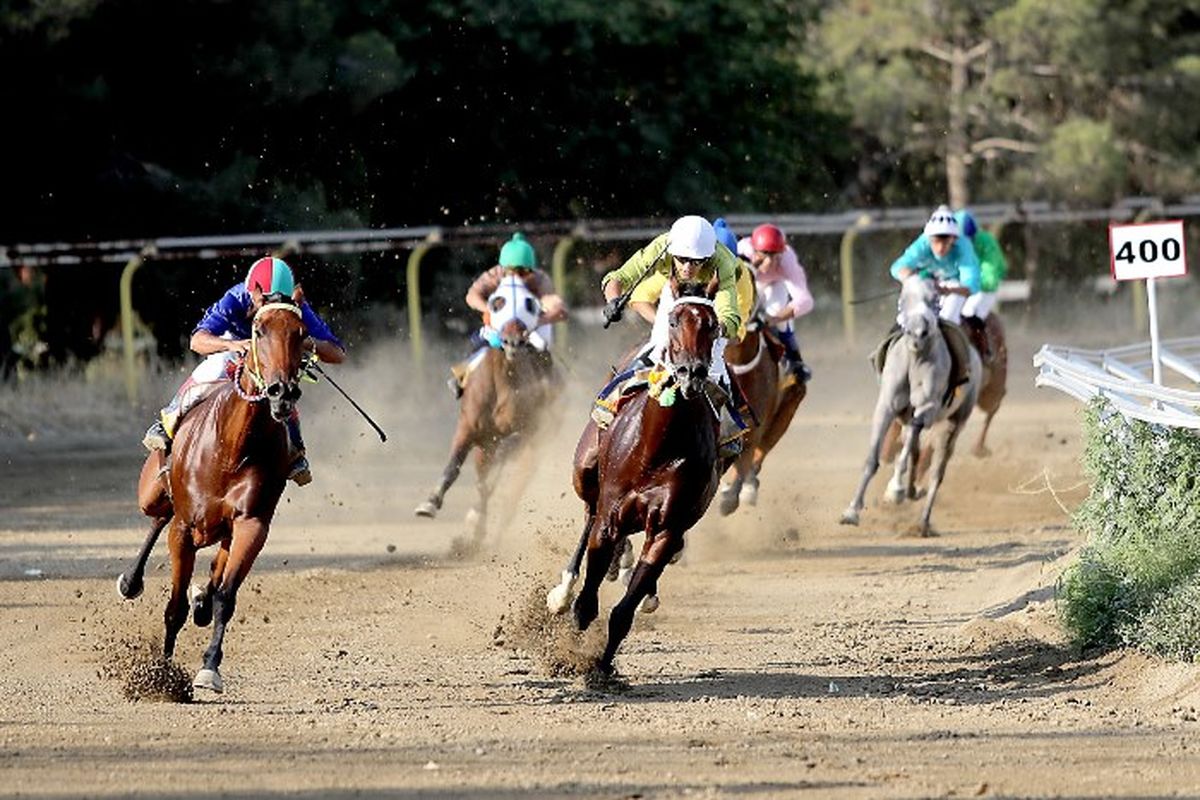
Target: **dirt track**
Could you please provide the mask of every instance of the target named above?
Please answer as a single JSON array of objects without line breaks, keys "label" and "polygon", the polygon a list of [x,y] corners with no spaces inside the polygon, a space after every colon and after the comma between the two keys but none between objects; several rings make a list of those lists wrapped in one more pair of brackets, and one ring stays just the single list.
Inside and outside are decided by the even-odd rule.
[{"label": "dirt track", "polygon": [[[382,403],[403,379],[346,371],[345,386],[373,386],[372,405],[393,438],[381,448],[330,392],[305,401],[316,484],[290,489],[226,640],[226,694],[190,705],[126,701],[119,681],[101,675],[123,640],[157,637],[166,590],[165,548],[152,558],[146,594],[132,604],[118,601],[112,582],[144,534],[131,497],[140,454],[129,434],[143,419],[122,422],[122,434],[0,439],[0,637],[0,795],[204,797],[224,795],[539,797],[813,796],[818,797],[1032,796],[1153,796],[1200,793],[1196,739],[1200,670],[1121,653],[1085,658],[1061,646],[1049,600],[1057,572],[1078,538],[1045,481],[1071,509],[1082,499],[1076,407],[1072,400],[1032,386],[1031,340],[1014,344],[1012,393],[994,428],[994,456],[981,462],[960,447],[935,517],[936,539],[900,537],[917,510],[880,508],[883,474],[873,484],[861,529],[836,525],[860,469],[875,384],[859,354],[813,349],[813,393],[764,473],[760,505],[725,521],[712,515],[690,534],[685,560],[665,572],[660,612],[640,618],[617,660],[630,689],[597,693],[577,679],[553,677],[531,649],[515,649],[523,624],[565,560],[581,516],[566,473],[573,438],[585,413],[578,397],[536,471],[510,480],[529,483],[479,557],[465,562],[446,557],[471,495],[469,469],[437,522],[414,520],[410,512],[441,468],[452,405],[431,392],[416,411]],[[208,633],[188,626],[176,654],[190,672],[197,667]]]}]

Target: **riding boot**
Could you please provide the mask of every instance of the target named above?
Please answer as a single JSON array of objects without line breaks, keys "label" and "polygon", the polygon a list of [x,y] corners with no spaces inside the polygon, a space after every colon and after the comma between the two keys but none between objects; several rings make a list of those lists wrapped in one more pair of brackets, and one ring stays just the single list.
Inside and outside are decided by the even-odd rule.
[{"label": "riding boot", "polygon": [[990,340],[987,332],[986,321],[976,316],[963,316],[962,320],[968,332],[971,342],[976,348],[984,364],[991,363],[993,355]]},{"label": "riding boot", "polygon": [[807,383],[812,377],[811,369],[805,363],[798,347],[794,330],[790,329],[777,330],[776,332],[780,341],[784,347],[785,370],[796,377],[802,384]]},{"label": "riding boot", "polygon": [[299,415],[294,412],[285,422],[288,435],[288,459],[291,466],[288,477],[298,485],[303,486],[312,482],[312,476],[310,466],[305,453],[305,446],[302,439],[299,424]]},{"label": "riding boot", "polygon": [[169,451],[176,431],[182,418],[220,382],[198,383],[189,378],[176,393],[166,407],[160,410],[158,417],[145,433],[142,444],[150,451],[157,450]]}]

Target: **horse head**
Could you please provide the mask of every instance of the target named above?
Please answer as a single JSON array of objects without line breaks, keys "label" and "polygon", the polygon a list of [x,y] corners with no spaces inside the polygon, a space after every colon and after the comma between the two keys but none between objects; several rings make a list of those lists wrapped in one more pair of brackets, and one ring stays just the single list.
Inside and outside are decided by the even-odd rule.
[{"label": "horse head", "polygon": [[673,374],[682,396],[688,398],[703,391],[710,369],[713,344],[720,335],[721,329],[713,301],[718,285],[718,280],[715,275],[708,285],[683,283],[673,276],[670,284],[674,299],[668,318],[668,335],[667,360],[672,367]]},{"label": "horse head", "polygon": [[299,382],[305,356],[309,349],[307,342],[308,335],[302,319],[301,306],[304,297],[301,288],[297,285],[291,297],[283,295],[264,295],[256,288],[252,293],[255,311],[252,323],[251,347],[243,371],[254,385],[248,389],[249,399],[265,400],[269,403],[271,416],[278,421],[286,420],[292,413],[301,394]]},{"label": "horse head", "polygon": [[914,275],[907,278],[902,285],[899,306],[899,323],[907,346],[914,352],[924,352],[936,334],[940,332],[938,326],[938,295],[932,280]]},{"label": "horse head", "polygon": [[489,297],[487,302],[489,313],[490,326],[499,332],[502,345],[506,358],[511,359],[521,348],[531,346],[530,335],[537,327],[541,312],[541,304],[537,297],[529,290],[521,279],[515,276],[504,277],[499,286]]}]

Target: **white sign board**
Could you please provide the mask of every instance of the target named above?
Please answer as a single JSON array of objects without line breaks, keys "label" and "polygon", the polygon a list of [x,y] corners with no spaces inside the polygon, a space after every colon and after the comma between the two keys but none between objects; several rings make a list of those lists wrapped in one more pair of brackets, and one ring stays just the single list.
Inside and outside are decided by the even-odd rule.
[{"label": "white sign board", "polygon": [[1109,225],[1111,271],[1114,278],[1120,281],[1184,276],[1187,270],[1183,226],[1182,220],[1138,224]]}]

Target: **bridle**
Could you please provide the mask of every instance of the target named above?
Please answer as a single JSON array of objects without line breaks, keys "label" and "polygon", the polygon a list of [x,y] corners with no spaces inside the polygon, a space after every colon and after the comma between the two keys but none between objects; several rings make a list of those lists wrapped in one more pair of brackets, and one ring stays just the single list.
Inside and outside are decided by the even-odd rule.
[{"label": "bridle", "polygon": [[[235,369],[234,380],[235,389],[240,398],[249,402],[258,402],[268,399],[268,386],[261,373],[261,365],[258,353],[259,328],[255,323],[262,313],[272,310],[287,310],[302,319],[302,313],[299,307],[293,303],[285,302],[273,302],[262,305],[256,312],[252,322],[250,356],[240,361]],[[241,387],[241,377],[243,373],[248,374],[252,382],[258,389],[257,393],[247,392]],[[294,387],[298,382],[298,378],[288,383]]]}]

